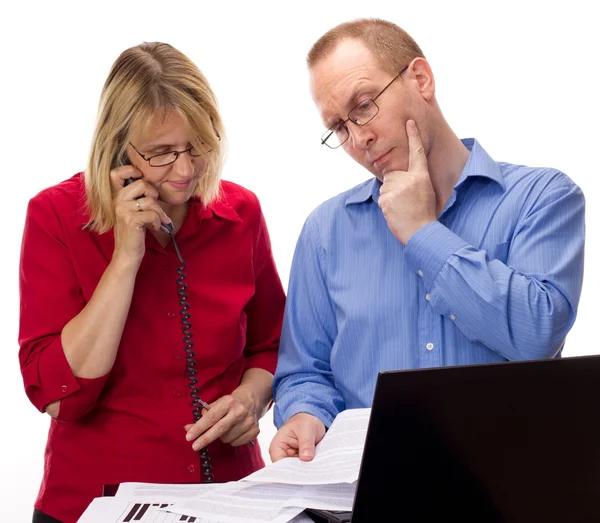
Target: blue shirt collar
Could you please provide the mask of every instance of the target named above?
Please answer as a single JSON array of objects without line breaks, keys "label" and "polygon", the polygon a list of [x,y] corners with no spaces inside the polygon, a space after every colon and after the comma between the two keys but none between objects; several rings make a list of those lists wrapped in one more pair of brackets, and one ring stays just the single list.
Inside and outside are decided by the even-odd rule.
[{"label": "blue shirt collar", "polygon": [[381,183],[378,179],[374,177],[358,186],[346,199],[345,205],[348,205],[367,202],[371,198],[375,201],[377,201],[379,194]]},{"label": "blue shirt collar", "polygon": [[497,163],[489,155],[476,139],[472,138],[461,139],[463,144],[471,153],[459,178],[455,185],[455,189],[465,181],[469,177],[475,176],[480,177],[484,177],[496,182],[505,190],[506,186],[502,173]]},{"label": "blue shirt collar", "polygon": [[[489,155],[476,139],[472,138],[461,139],[462,144],[471,152],[461,174],[454,187],[456,190],[468,177],[485,177],[497,183],[505,190],[506,186],[503,176],[498,165]],[[346,199],[345,205],[363,203],[371,199],[376,202],[378,200],[381,183],[377,178],[373,178],[359,185]]]}]

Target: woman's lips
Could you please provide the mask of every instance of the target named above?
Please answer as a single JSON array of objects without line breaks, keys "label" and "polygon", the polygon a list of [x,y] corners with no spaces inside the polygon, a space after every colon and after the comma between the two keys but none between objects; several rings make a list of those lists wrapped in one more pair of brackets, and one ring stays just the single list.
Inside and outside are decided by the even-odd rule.
[{"label": "woman's lips", "polygon": [[181,190],[189,188],[192,182],[191,178],[190,180],[184,181],[170,181],[168,182],[173,188]]}]

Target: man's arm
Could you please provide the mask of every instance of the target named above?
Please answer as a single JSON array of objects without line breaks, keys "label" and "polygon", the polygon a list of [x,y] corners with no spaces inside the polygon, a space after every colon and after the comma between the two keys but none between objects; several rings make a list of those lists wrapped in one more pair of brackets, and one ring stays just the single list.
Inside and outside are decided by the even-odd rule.
[{"label": "man's arm", "polygon": [[506,264],[488,257],[486,252],[469,245],[439,222],[432,222],[421,228],[411,237],[406,246],[405,259],[413,270],[422,274],[426,292],[430,295],[430,303],[436,312],[452,319],[464,335],[472,341],[479,341],[509,360],[536,359],[554,357],[561,348],[567,333],[574,323],[582,285],[584,240],[584,198],[580,189],[563,175],[557,172],[548,182],[535,203],[530,209],[526,209],[510,244]]},{"label": "man's arm", "polygon": [[311,215],[305,224],[298,241],[292,265],[283,325],[278,364],[274,381],[274,420],[278,428],[293,416],[302,412],[311,414],[319,419],[325,426],[329,426],[338,413],[344,409],[344,402],[339,392],[335,387],[333,374],[330,365],[330,355],[337,331],[334,309],[327,289],[325,265],[325,257],[313,217]]},{"label": "man's arm", "polygon": [[544,184],[534,202],[521,210],[518,223],[510,243],[506,264],[488,257],[486,252],[470,245],[436,220],[432,211],[433,188],[424,151],[416,125],[409,119],[407,126],[409,149],[409,167],[407,172],[396,171],[385,175],[379,202],[389,227],[398,240],[405,245],[405,262],[422,277],[429,302],[436,312],[451,319],[468,339],[480,342],[509,360],[537,359],[555,356],[561,348],[565,337],[575,320],[583,276],[584,226],[585,199],[579,188],[559,171],[538,180],[538,184]]}]

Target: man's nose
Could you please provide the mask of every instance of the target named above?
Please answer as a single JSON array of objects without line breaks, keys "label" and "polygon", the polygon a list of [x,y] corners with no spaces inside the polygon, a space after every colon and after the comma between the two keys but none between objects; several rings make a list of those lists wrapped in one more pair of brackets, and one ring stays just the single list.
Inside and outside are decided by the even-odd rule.
[{"label": "man's nose", "polygon": [[365,150],[369,148],[375,139],[375,134],[372,129],[370,125],[360,126],[353,123],[349,123],[351,124],[348,126],[350,134],[350,139],[354,148],[361,150]]}]

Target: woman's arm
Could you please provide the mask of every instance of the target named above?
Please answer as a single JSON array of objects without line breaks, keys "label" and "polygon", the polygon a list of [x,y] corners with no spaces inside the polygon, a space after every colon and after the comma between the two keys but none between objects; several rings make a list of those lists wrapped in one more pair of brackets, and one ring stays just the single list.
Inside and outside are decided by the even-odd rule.
[{"label": "woman's arm", "polygon": [[231,394],[222,397],[212,404],[209,411],[203,411],[202,417],[196,424],[186,426],[188,441],[196,440],[193,444],[194,450],[199,450],[218,438],[234,446],[242,445],[256,438],[259,432],[259,420],[267,412],[272,400],[272,382],[277,360],[285,300],[285,296],[272,255],[270,241],[265,221],[256,198],[252,194],[256,220],[255,225],[254,265],[255,269],[254,295],[243,310],[247,319],[246,342],[244,353],[245,370],[238,386]]},{"label": "woman's arm", "polygon": [[[133,167],[128,166],[113,170],[117,219],[113,257],[89,301],[85,303],[77,277],[73,268],[59,215],[50,197],[36,197],[30,203],[24,235],[21,262],[21,365],[27,393],[31,400],[39,409],[47,412],[53,417],[66,420],[77,419],[92,408],[114,363],[131,302],[136,275],[145,249],[145,226],[159,228],[162,220],[168,220],[156,202],[157,190],[142,181],[123,189],[122,177],[132,175]],[[144,195],[143,210],[138,212],[135,197]],[[61,400],[71,397],[70,405],[62,413]]]},{"label": "woman's arm", "polygon": [[244,404],[248,405],[248,409],[253,412],[258,420],[264,416],[268,409],[272,401],[272,390],[273,374],[266,370],[261,368],[252,368],[245,371],[243,375],[239,386],[233,391],[231,395],[241,400]]}]

